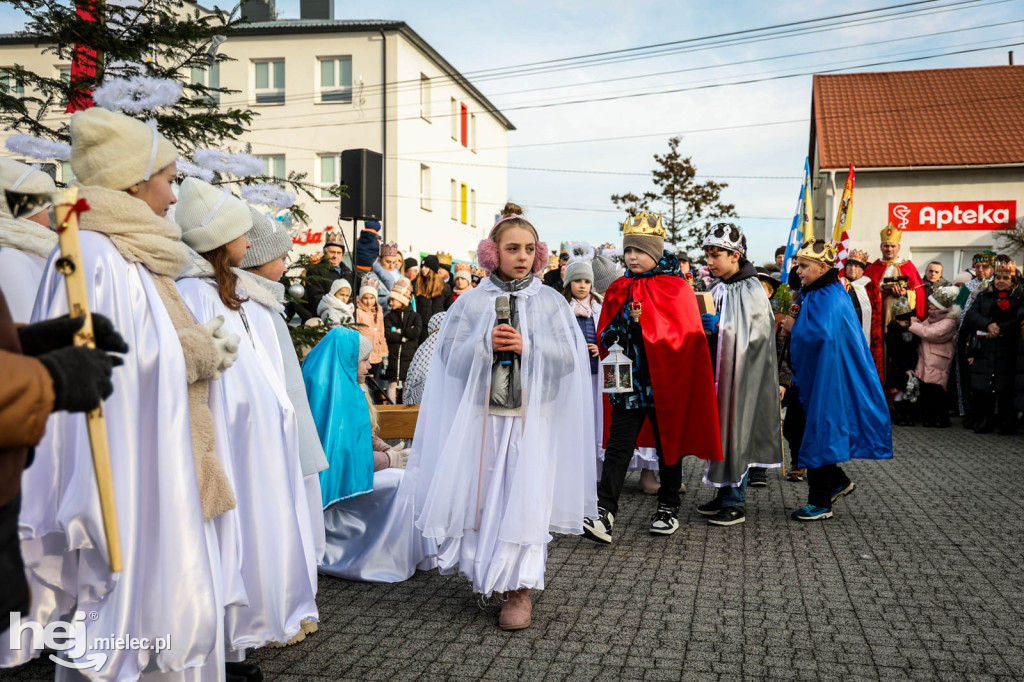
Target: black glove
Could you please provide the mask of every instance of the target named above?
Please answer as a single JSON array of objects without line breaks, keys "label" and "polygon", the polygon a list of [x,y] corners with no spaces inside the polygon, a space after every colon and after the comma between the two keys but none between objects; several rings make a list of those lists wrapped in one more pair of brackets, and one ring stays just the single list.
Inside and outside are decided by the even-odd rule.
[{"label": "black glove", "polygon": [[613,328],[605,331],[605,332],[600,340],[605,349],[609,348],[613,345],[617,344],[624,348],[624,337],[622,333]]},{"label": "black glove", "polygon": [[[72,318],[66,315],[22,327],[18,331],[23,354],[33,356],[39,356],[61,348],[74,345],[74,334],[82,328],[84,321],[83,317]],[[94,313],[92,319],[96,348],[106,351],[123,353],[128,351],[128,347],[109,319],[100,314]]]},{"label": "black glove", "polygon": [[85,412],[95,409],[114,391],[111,380],[112,368],[124,364],[120,357],[106,354],[103,350],[71,346],[49,352],[38,357],[52,378],[55,396],[54,411]]}]

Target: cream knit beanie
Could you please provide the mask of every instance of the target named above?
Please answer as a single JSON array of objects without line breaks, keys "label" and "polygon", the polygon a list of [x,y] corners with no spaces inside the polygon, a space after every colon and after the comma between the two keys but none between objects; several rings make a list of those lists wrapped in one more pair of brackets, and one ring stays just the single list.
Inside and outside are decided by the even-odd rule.
[{"label": "cream knit beanie", "polygon": [[242,269],[258,267],[275,260],[289,253],[292,247],[292,239],[288,230],[271,219],[263,212],[250,205],[249,209],[252,220],[252,227],[247,233],[251,246],[241,264]]},{"label": "cream knit beanie", "polygon": [[174,218],[182,231],[182,240],[198,253],[203,254],[229,243],[246,233],[253,225],[253,219],[247,204],[224,189],[220,189],[193,177],[187,177],[181,184]]},{"label": "cream knit beanie", "polygon": [[[33,167],[9,158],[0,158],[0,190],[13,190],[25,193],[53,193],[56,189],[55,184],[52,178],[46,173]],[[1,191],[0,192],[0,207],[6,207],[6,201]],[[50,205],[46,204],[41,211]]]},{"label": "cream knit beanie", "polygon": [[70,122],[72,142],[71,161],[72,169],[79,183],[88,186],[99,186],[114,190],[123,190],[146,180],[175,161],[179,155],[176,148],[154,128],[139,120],[97,107],[74,113]]}]

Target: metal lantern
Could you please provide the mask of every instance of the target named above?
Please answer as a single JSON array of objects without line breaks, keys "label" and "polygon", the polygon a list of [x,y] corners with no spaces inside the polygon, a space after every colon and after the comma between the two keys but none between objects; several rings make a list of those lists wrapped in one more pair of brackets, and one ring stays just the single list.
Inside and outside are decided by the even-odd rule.
[{"label": "metal lantern", "polygon": [[633,392],[632,369],[632,360],[623,352],[623,348],[616,343],[609,348],[609,353],[601,362],[602,392],[612,394]]}]

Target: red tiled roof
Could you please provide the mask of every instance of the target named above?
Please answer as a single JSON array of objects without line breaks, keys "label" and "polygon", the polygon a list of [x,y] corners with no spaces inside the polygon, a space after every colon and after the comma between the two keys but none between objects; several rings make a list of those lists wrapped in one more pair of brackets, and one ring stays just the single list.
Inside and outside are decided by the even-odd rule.
[{"label": "red tiled roof", "polygon": [[1024,66],[981,67],[813,76],[813,113],[820,169],[847,168],[850,163],[863,168],[1000,164],[1024,164]]}]

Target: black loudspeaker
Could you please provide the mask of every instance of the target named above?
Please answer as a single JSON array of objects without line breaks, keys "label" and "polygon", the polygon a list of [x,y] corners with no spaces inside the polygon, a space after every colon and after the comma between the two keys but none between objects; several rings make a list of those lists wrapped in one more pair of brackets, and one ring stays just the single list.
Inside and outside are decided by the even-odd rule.
[{"label": "black loudspeaker", "polygon": [[341,175],[346,194],[340,201],[340,219],[381,220],[383,213],[382,181],[383,159],[381,154],[365,149],[352,149],[341,152]]}]

